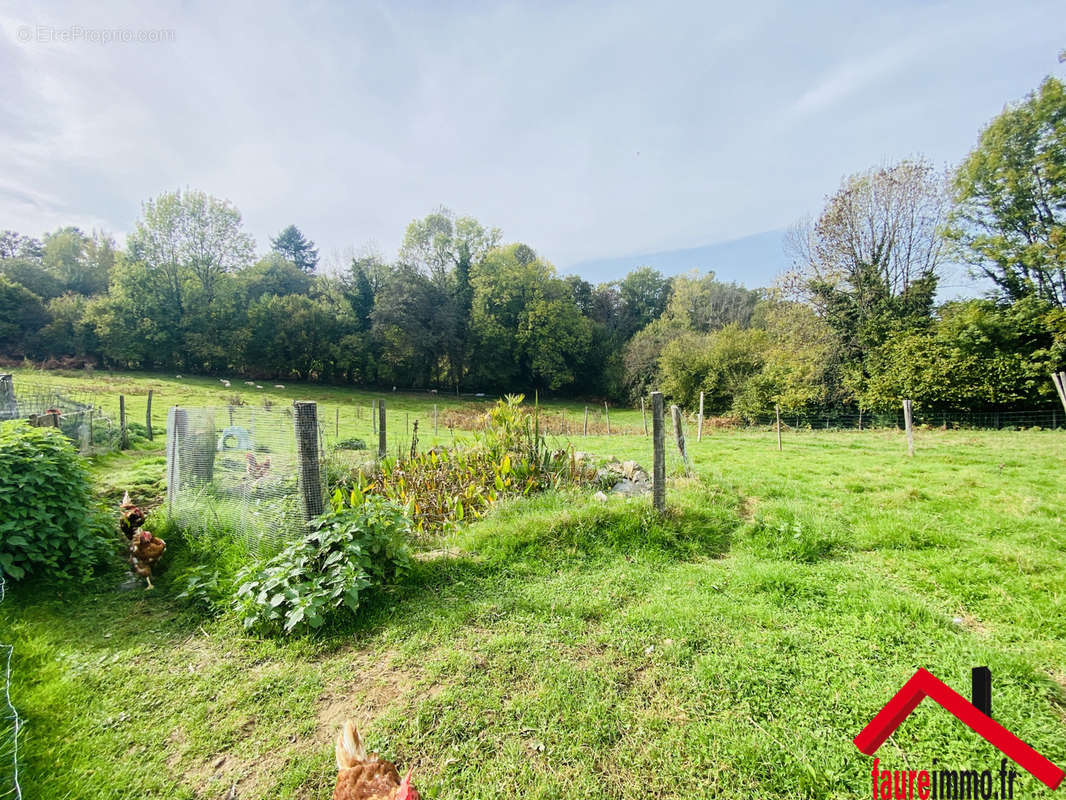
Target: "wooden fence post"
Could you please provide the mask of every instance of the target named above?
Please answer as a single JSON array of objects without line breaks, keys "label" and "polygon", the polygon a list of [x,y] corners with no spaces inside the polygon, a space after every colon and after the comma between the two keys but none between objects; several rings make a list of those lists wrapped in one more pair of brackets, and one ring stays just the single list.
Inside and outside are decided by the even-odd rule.
[{"label": "wooden fence post", "polygon": [[7,373],[0,374],[0,418],[3,418],[16,416],[17,408],[16,398],[14,393],[13,376]]},{"label": "wooden fence post", "polygon": [[653,465],[653,507],[660,512],[665,511],[666,499],[665,474],[665,441],[663,396],[661,392],[651,392],[652,411]]},{"label": "wooden fence post", "polygon": [[1065,411],[1066,409],[1066,371],[1052,374],[1052,380]]},{"label": "wooden fence post", "polygon": [[124,451],[128,446],[128,435],[125,408],[125,396],[120,394],[119,400],[120,412],[120,436],[119,449]]},{"label": "wooden fence post", "polygon": [[702,430],[704,415],[704,391],[701,391],[699,401],[698,423],[697,438],[698,443],[702,440]]},{"label": "wooden fence post", "polygon": [[335,439],[339,441],[339,417],[340,411],[339,406],[335,411]]},{"label": "wooden fence post", "polygon": [[294,426],[297,449],[298,484],[304,521],[308,522],[324,512],[324,495],[321,480],[319,457],[317,403],[307,401],[296,401],[294,405]]},{"label": "wooden fence post", "polygon": [[167,461],[167,494],[169,513],[173,515],[173,502],[178,491],[181,474],[179,460],[181,450],[179,446],[187,433],[187,412],[175,405],[171,410],[171,415],[168,421],[168,442],[170,446]]},{"label": "wooden fence post", "polygon": [[605,400],[604,404],[605,410],[605,419],[606,423],[607,435],[609,438],[611,435],[610,423],[609,416],[609,410],[607,402]]},{"label": "wooden fence post", "polygon": [[434,404],[433,409],[434,438],[436,437],[438,432],[438,409],[437,404]]},{"label": "wooden fence post", "polygon": [[777,448],[780,452],[782,449],[780,406],[781,405],[775,404],[776,424]]},{"label": "wooden fence post", "polygon": [[372,399],[371,407],[370,412],[372,427],[372,433],[377,433],[377,399]]},{"label": "wooden fence post", "polygon": [[644,434],[646,436],[648,436],[648,428],[646,410],[645,405],[645,401],[643,396],[641,396],[641,409],[643,422]]},{"label": "wooden fence post", "polygon": [[914,456],[913,426],[912,413],[912,401],[906,398],[903,402],[905,427],[906,431],[908,448],[908,456]]},{"label": "wooden fence post", "polygon": [[587,437],[588,433],[588,420],[589,410],[586,404],[584,412],[584,419],[583,436]]},{"label": "wooden fence post", "polygon": [[154,440],[152,425],[151,410],[153,394],[153,390],[149,389],[147,398],[146,421],[147,436],[150,442]]},{"label": "wooden fence post", "polygon": [[686,447],[681,411],[677,405],[671,405],[671,412],[673,419],[676,442],[684,463],[686,475],[691,475],[692,471]]},{"label": "wooden fence post", "polygon": [[378,432],[379,440],[378,451],[379,459],[384,459],[387,454],[386,421],[386,404],[383,398],[377,401],[378,419]]}]

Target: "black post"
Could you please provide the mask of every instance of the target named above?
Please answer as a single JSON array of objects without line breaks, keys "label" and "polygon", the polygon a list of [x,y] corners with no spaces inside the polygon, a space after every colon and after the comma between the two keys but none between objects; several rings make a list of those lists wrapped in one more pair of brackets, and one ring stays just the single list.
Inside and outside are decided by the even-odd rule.
[{"label": "black post", "polygon": [[972,704],[988,717],[992,717],[991,704],[991,676],[990,669],[986,666],[972,667]]},{"label": "black post", "polygon": [[319,463],[317,404],[312,401],[294,402],[294,426],[297,449],[298,480],[304,520],[309,521],[324,512],[324,502]]}]

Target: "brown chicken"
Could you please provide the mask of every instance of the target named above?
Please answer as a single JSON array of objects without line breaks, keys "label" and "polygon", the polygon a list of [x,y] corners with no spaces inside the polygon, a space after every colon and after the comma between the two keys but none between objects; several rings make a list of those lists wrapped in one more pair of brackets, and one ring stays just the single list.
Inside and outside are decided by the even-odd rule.
[{"label": "brown chicken", "polygon": [[126,536],[127,540],[131,540],[136,530],[146,521],[146,516],[143,510],[137,506],[133,504],[127,491],[124,496],[120,505],[120,518],[119,522],[122,533]]},{"label": "brown chicken", "polygon": [[152,570],[163,554],[166,548],[166,542],[148,531],[138,528],[131,538],[129,548],[129,559],[132,569],[136,574],[146,578],[147,584],[146,589],[154,589],[151,579]]},{"label": "brown chicken", "polygon": [[367,754],[355,725],[349,720],[344,723],[338,736],[336,747],[336,758],[338,774],[332,800],[419,800],[419,793],[410,783],[411,771],[402,779],[393,763],[379,757],[376,753]]},{"label": "brown chicken", "polygon": [[256,480],[264,478],[269,473],[271,466],[271,461],[268,455],[262,462],[258,462],[253,454],[250,452],[246,454],[246,475],[252,480]]}]

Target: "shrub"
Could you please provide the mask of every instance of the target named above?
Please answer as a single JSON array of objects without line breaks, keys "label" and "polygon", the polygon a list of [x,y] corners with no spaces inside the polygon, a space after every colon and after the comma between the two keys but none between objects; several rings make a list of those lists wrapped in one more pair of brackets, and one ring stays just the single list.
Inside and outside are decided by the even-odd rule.
[{"label": "shrub", "polygon": [[338,441],[334,445],[334,450],[344,450],[359,451],[366,450],[367,446],[364,440],[357,438],[349,438]]},{"label": "shrub", "polygon": [[595,483],[596,467],[579,463],[568,450],[550,450],[540,432],[539,408],[531,412],[521,407],[523,395],[508,395],[484,415],[485,429],[474,446],[443,450],[437,449],[396,460],[385,460],[367,475],[361,470],[353,474],[350,501],[355,506],[365,497],[378,496],[388,498],[406,509],[419,532],[481,517],[501,498],[526,495],[551,488]]},{"label": "shrub", "polygon": [[0,572],[17,580],[34,573],[60,578],[86,578],[109,549],[106,517],[93,506],[88,473],[84,463],[69,440],[54,428],[34,428],[20,421],[0,423]]},{"label": "shrub", "polygon": [[334,613],[346,608],[353,613],[358,609],[364,591],[397,580],[409,571],[411,559],[406,543],[411,526],[400,508],[380,498],[367,498],[365,504],[347,508],[338,494],[333,497],[333,508],[310,523],[310,531],[303,539],[290,545],[265,563],[251,566],[238,576],[240,583],[235,604],[246,627],[288,633],[320,628]]}]

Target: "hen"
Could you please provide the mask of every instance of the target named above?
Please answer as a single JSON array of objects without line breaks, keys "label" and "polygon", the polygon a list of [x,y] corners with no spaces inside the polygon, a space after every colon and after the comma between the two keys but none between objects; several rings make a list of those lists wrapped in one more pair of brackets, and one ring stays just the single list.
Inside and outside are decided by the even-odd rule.
[{"label": "hen", "polygon": [[419,793],[410,783],[411,771],[402,779],[393,763],[379,757],[376,753],[367,754],[355,725],[349,720],[344,723],[338,736],[336,747],[336,758],[338,774],[332,800],[419,800]]},{"label": "hen", "polygon": [[146,513],[133,503],[128,492],[125,492],[120,506],[120,529],[129,541],[128,558],[134,572],[147,580],[147,589],[154,588],[151,581],[152,570],[163,554],[166,548],[166,541],[139,527],[146,521]]},{"label": "hen", "polygon": [[271,467],[271,461],[268,455],[262,462],[258,462],[253,454],[250,452],[246,454],[246,474],[252,481],[264,478],[268,474]]},{"label": "hen", "polygon": [[132,503],[128,490],[124,495],[120,507],[120,518],[119,522],[121,530],[128,540],[132,539],[135,532],[146,521],[146,516],[142,509]]},{"label": "hen", "polygon": [[136,574],[146,578],[147,584],[146,589],[154,589],[151,579],[152,570],[163,554],[166,548],[166,542],[148,531],[138,528],[131,538],[129,548],[129,559],[132,569]]}]

